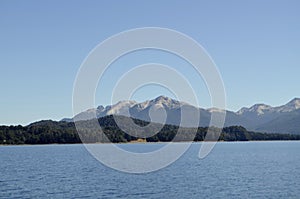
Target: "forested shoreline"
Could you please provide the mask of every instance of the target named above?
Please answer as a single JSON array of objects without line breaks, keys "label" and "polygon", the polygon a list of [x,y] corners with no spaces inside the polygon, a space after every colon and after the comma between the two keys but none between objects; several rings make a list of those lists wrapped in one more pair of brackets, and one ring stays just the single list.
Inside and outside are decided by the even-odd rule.
[{"label": "forested shoreline", "polygon": [[[119,128],[114,119],[114,116],[108,116],[97,119],[102,129],[102,132],[88,128],[93,121],[81,121],[81,126],[87,126],[82,131],[81,138],[78,134],[74,122],[66,122],[60,121],[60,122],[48,120],[41,121],[25,126],[17,125],[19,126],[0,126],[0,144],[5,145],[36,144],[61,144],[82,143],[82,139],[86,143],[106,142],[121,143],[125,143],[138,140],[138,138],[134,136],[134,129],[130,136],[124,132]],[[232,126],[223,128],[218,141],[248,141],[271,140],[300,140],[300,135],[288,134],[275,134],[254,132],[248,131],[242,126]],[[144,140],[148,142],[159,142],[182,141],[203,141],[206,135],[208,128],[206,127],[198,127],[197,129],[187,128],[182,128],[180,135],[176,136],[179,127],[174,125],[164,125],[158,133]],[[147,126],[148,122],[135,119],[133,119],[134,123],[140,126]],[[121,120],[126,121],[132,118],[127,118],[123,116],[118,116]],[[216,132],[220,131],[220,129],[215,128]],[[145,129],[151,133],[151,129]],[[109,140],[102,138],[107,137]],[[106,136],[102,136],[104,132]]]}]

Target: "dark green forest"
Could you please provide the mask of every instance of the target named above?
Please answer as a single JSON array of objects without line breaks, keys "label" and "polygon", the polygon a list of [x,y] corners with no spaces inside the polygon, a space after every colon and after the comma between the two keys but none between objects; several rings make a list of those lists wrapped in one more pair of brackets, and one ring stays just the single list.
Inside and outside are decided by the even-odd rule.
[{"label": "dark green forest", "polygon": [[[55,143],[59,144],[74,143],[81,143],[82,139],[86,143],[106,142],[121,143],[129,142],[137,140],[138,138],[132,135],[139,134],[132,128],[131,136],[124,132],[119,128],[114,119],[115,116],[107,116],[99,119],[96,121],[81,121],[76,124],[80,124],[79,127],[81,136],[79,136],[76,127],[75,129],[75,123],[71,122],[56,121],[46,120],[33,123],[27,126],[0,126],[0,144],[8,145],[15,144],[13,145],[24,144],[51,144]],[[300,140],[300,135],[286,134],[274,134],[253,132],[247,131],[243,126],[233,126],[229,127],[223,128],[218,141],[243,141],[266,140]],[[180,141],[194,140],[195,141],[203,141],[203,140],[207,133],[208,127],[200,127],[196,129],[188,128],[181,128],[181,135],[175,137],[179,128],[178,126],[170,125],[164,125],[158,133],[150,137],[146,138],[146,142],[159,142]],[[134,123],[138,125],[147,127],[148,122],[135,119],[133,119]],[[96,122],[100,123],[102,130],[101,132],[97,127],[92,127]],[[118,116],[121,120],[127,122],[129,118]],[[145,128],[145,131],[152,133],[150,128]],[[221,130],[216,128],[215,128],[216,133]],[[194,131],[196,135],[190,133]]]}]

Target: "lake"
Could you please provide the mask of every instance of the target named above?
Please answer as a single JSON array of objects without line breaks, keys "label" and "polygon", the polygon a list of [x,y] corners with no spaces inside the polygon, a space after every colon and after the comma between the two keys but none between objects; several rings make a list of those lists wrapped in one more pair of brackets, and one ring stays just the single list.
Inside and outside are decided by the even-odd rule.
[{"label": "lake", "polygon": [[[47,145],[25,146],[0,146],[0,198],[40,198],[44,197],[53,198],[300,198],[300,142],[284,141],[282,142],[220,142],[205,159],[199,159],[198,154],[201,143],[194,143],[188,151],[177,161],[167,167],[155,172],[144,174],[131,174],[115,171],[101,164],[87,152],[83,145]],[[120,144],[120,147],[138,151],[147,151],[147,147],[162,147],[163,143],[149,143],[145,144]]]}]

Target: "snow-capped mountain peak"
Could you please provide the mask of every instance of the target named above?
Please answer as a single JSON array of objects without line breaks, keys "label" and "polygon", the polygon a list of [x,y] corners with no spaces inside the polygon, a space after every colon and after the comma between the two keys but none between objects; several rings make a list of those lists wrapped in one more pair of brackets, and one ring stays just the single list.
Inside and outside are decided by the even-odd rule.
[{"label": "snow-capped mountain peak", "polygon": [[286,104],[282,106],[277,107],[279,113],[280,112],[289,112],[294,111],[300,109],[300,98],[295,98]]},{"label": "snow-capped mountain peak", "polygon": [[256,104],[254,105],[249,108],[243,107],[245,108],[240,109],[237,113],[239,115],[245,114],[248,113],[254,113],[258,115],[262,115],[266,113],[267,112],[273,111],[273,107],[270,106],[265,104]]},{"label": "snow-capped mountain peak", "polygon": [[245,107],[236,112],[238,115],[249,114],[253,114],[262,115],[266,113],[278,113],[291,112],[300,109],[300,98],[294,98],[294,99],[287,103],[287,104],[280,106],[274,107],[264,104],[256,104],[248,108]]},{"label": "snow-capped mountain peak", "polygon": [[[262,128],[263,125],[276,119],[289,116],[294,124],[300,114],[300,98],[295,98],[286,104],[281,106],[274,107],[262,103],[256,104],[250,107],[244,107],[237,112],[233,112],[216,108],[203,109],[199,107],[196,107],[187,103],[164,96],[160,96],[154,99],[142,102],[130,101],[132,100],[120,101],[115,104],[104,107],[102,106],[82,112],[77,115],[72,119],[64,119],[64,121],[70,121],[87,120],[95,118],[95,116],[99,118],[109,115],[122,115],[146,121],[154,121],[158,123],[162,123],[166,122],[167,124],[180,125],[182,110],[185,110],[188,117],[185,121],[189,121],[196,117],[199,112],[200,114],[199,126],[209,126],[212,115],[214,114],[218,116],[221,113],[226,113],[226,117],[225,126],[232,125],[241,125],[251,130],[255,130],[257,128]],[[194,126],[193,122],[189,123],[187,122],[184,126]],[[161,117],[163,112],[166,114],[165,120]]]},{"label": "snow-capped mountain peak", "polygon": [[128,115],[129,111],[128,110],[137,103],[137,102],[129,100],[120,101],[114,105],[110,106],[107,106],[107,108],[105,108],[107,112],[106,111],[106,115],[123,115],[130,116]]},{"label": "snow-capped mountain peak", "polygon": [[295,108],[295,109],[299,109],[300,107],[300,98],[294,98],[294,99],[290,101],[290,102],[285,105],[287,106],[291,106]]},{"label": "snow-capped mountain peak", "polygon": [[160,96],[150,101],[152,103],[159,104],[172,105],[173,103],[177,103],[178,101],[168,97],[164,96]]},{"label": "snow-capped mountain peak", "polygon": [[[113,105],[109,105],[105,107],[101,106],[98,106],[97,109],[90,109],[84,112],[80,113],[74,117],[77,120],[86,120],[91,119],[96,115],[98,118],[103,117],[109,115],[121,115],[131,117],[138,118],[146,120],[149,118],[149,112],[150,108],[153,108],[154,110],[158,110],[162,108],[166,110],[166,111],[171,110],[178,110],[184,105],[190,105],[187,103],[183,102],[164,96],[160,96],[156,98],[139,103],[135,101],[129,100],[120,101],[117,103]],[[196,107],[193,108],[197,109]]]},{"label": "snow-capped mountain peak", "polygon": [[272,110],[272,107],[268,105],[264,104],[257,104],[253,106],[248,110],[251,112],[255,112],[259,115],[261,115],[268,111]]}]

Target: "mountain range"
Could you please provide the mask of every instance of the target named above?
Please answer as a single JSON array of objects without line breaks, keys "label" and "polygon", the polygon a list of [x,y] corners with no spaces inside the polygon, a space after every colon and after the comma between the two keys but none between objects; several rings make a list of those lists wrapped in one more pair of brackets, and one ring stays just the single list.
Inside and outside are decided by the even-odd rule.
[{"label": "mountain range", "polygon": [[207,109],[196,107],[188,103],[175,100],[165,96],[159,96],[157,98],[140,103],[132,100],[121,101],[115,104],[104,107],[102,106],[79,113],[73,119],[63,119],[63,121],[69,121],[88,120],[95,117],[99,118],[111,115],[119,115],[126,116],[146,121],[152,121],[158,123],[164,123],[174,125],[179,125],[181,121],[181,111],[183,108],[187,112],[188,118],[183,125],[186,127],[193,126],[194,124],[193,118],[196,118],[195,115],[200,113],[200,119],[198,125],[203,127],[208,126],[213,113],[217,114],[224,111],[226,112],[225,127],[236,125],[240,125],[243,126],[249,130],[271,133],[281,133],[300,134],[300,98],[296,98],[284,105],[276,107],[264,104],[256,104],[248,108],[244,107],[236,112],[214,108]]}]

